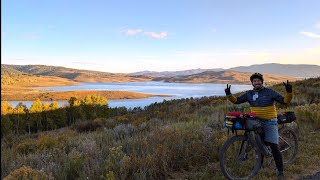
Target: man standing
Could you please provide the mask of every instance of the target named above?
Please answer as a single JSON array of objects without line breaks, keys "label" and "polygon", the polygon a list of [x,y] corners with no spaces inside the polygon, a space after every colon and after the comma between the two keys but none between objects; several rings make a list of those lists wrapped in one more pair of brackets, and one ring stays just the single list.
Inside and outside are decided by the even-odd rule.
[{"label": "man standing", "polygon": [[282,156],[278,147],[278,136],[277,117],[277,113],[275,105],[275,101],[283,104],[287,104],[291,102],[292,96],[292,87],[287,80],[287,84],[283,82],[287,92],[285,96],[283,96],[277,92],[269,88],[264,87],[263,84],[264,79],[262,74],[258,73],[251,74],[250,80],[254,88],[248,91],[244,94],[238,97],[233,96],[230,91],[231,85],[226,87],[225,92],[228,100],[235,104],[246,103],[244,102],[249,102],[250,106],[251,112],[255,113],[257,118],[262,119],[261,122],[263,127],[265,131],[265,141],[270,147],[277,167],[278,173],[278,179],[284,179],[283,168],[283,163]]}]

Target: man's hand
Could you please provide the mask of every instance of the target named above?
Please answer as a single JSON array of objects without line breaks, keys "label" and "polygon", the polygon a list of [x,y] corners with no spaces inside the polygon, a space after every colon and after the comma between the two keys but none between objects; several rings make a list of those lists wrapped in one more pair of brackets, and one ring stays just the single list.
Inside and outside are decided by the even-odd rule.
[{"label": "man's hand", "polygon": [[230,92],[231,84],[229,87],[227,83],[227,89],[226,87],[225,92],[227,96],[230,95],[231,95],[231,90]]},{"label": "man's hand", "polygon": [[287,81],[287,85],[284,81],[283,83],[286,89],[287,94],[288,93],[292,93],[292,85],[290,85],[288,79]]}]

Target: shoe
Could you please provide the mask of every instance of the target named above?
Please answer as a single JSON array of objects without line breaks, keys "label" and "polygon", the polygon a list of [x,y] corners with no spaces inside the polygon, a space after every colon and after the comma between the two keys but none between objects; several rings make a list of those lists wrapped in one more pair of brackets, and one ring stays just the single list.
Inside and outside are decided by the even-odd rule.
[{"label": "shoe", "polygon": [[278,172],[277,174],[278,180],[285,180],[285,177],[283,172]]}]

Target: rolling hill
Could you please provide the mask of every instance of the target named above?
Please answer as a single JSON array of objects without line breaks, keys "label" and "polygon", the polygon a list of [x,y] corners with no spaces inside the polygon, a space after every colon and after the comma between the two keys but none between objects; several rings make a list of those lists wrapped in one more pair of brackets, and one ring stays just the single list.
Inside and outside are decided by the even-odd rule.
[{"label": "rolling hill", "polygon": [[[152,79],[155,81],[174,82],[179,82],[198,83],[229,83],[244,84],[248,84],[250,83],[249,78],[252,73],[247,72],[227,71],[221,71],[217,72],[213,71],[208,71],[197,74],[189,75],[185,76],[165,77],[160,77]],[[296,78],[286,76],[271,74],[264,74],[265,82],[268,84],[273,84],[277,83],[282,82],[285,80],[294,81],[298,79]]]},{"label": "rolling hill", "polygon": [[[28,76],[29,82],[33,81],[32,78],[36,79],[41,76],[49,78],[46,82],[51,82],[50,78],[62,78],[59,80],[65,79],[66,81],[81,82],[137,82],[152,81],[175,82],[202,83],[232,83],[249,84],[248,79],[252,72],[240,72],[232,70],[219,71],[222,69],[213,69],[209,70],[203,69],[196,69],[181,71],[173,71],[157,72],[147,71],[130,74],[101,72],[97,71],[83,70],[61,67],[56,66],[34,65],[1,65],[1,70],[5,75],[1,78],[2,82],[8,82],[8,79],[16,78],[14,81],[22,81],[16,79],[26,79],[20,77]],[[300,79],[283,75],[264,73],[266,82],[270,84],[278,83],[288,79],[288,80],[292,81]],[[258,68],[256,71],[261,72]]]},{"label": "rolling hill", "polygon": [[10,69],[10,71],[12,71],[24,73],[34,75],[49,76],[53,76],[67,79],[79,82],[120,82],[143,81],[148,81],[151,79],[149,76],[141,75],[131,75],[120,73],[113,73],[101,72],[97,71],[83,70],[68,68],[56,66],[36,65],[3,65],[2,64],[1,69]]},{"label": "rolling hill", "polygon": [[269,64],[259,64],[248,66],[239,66],[227,69],[218,68],[212,69],[193,69],[181,71],[164,71],[160,72],[152,71],[144,71],[133,73],[131,74],[140,75],[147,75],[162,76],[160,77],[167,76],[172,76],[191,75],[201,73],[207,71],[225,71],[232,70],[230,71],[248,72],[252,72],[250,73],[256,72],[281,75],[301,78],[318,77],[320,76],[320,66],[316,65],[296,64],[297,65],[291,64],[267,63]]},{"label": "rolling hill", "polygon": [[286,64],[271,63],[267,64],[262,64],[247,66],[241,66],[228,69],[230,70],[242,72],[256,72],[274,74],[296,77],[304,78],[315,77],[320,77],[320,66],[316,65],[312,65],[300,64],[296,65],[292,64]]},{"label": "rolling hill", "polygon": [[176,76],[187,75],[191,75],[201,73],[207,71],[221,71],[225,70],[221,68],[209,69],[203,69],[197,68],[199,69],[194,69],[178,71],[164,71],[160,72],[154,71],[143,71],[132,73],[130,74],[137,75],[142,75],[159,76]]}]

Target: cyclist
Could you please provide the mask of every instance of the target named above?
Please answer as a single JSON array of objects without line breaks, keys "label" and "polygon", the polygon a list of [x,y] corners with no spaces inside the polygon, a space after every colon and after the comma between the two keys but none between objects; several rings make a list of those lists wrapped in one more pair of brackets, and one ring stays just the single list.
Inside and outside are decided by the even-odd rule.
[{"label": "cyclist", "polygon": [[255,113],[257,118],[261,119],[262,125],[265,131],[265,136],[264,140],[266,144],[270,146],[276,165],[277,169],[277,173],[278,179],[284,179],[283,167],[283,163],[282,156],[278,147],[278,136],[277,117],[277,113],[275,105],[275,101],[284,104],[289,104],[293,96],[292,93],[292,87],[287,79],[287,84],[283,82],[287,92],[285,96],[283,96],[277,92],[269,88],[264,87],[263,84],[264,79],[262,74],[258,73],[251,74],[250,80],[253,86],[253,90],[249,90],[244,94],[238,97],[233,96],[230,91],[231,85],[226,87],[225,92],[228,100],[235,104],[249,102],[250,106],[251,112]]}]

